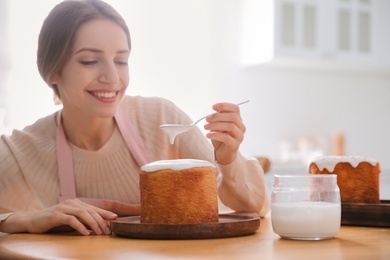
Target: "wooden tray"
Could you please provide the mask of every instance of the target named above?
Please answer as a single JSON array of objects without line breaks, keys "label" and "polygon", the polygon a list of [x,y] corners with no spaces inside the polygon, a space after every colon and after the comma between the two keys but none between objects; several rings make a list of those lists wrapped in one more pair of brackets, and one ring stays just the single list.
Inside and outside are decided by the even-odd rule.
[{"label": "wooden tray", "polygon": [[361,226],[384,227],[390,227],[390,201],[386,200],[382,200],[380,204],[352,203],[342,203],[342,216],[341,223],[342,225]]},{"label": "wooden tray", "polygon": [[260,225],[260,219],[257,214],[251,213],[233,213],[229,214],[219,214],[219,222],[200,224],[150,224],[140,223],[140,216],[136,216],[119,218],[110,223],[113,234],[120,236],[133,238],[156,239],[199,239],[220,238],[240,236],[249,235],[255,233],[258,229]]}]

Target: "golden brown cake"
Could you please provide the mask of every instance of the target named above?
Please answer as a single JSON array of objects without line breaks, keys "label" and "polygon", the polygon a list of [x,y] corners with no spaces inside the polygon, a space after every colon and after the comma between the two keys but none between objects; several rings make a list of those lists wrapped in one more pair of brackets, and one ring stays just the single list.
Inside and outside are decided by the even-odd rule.
[{"label": "golden brown cake", "polygon": [[341,201],[344,203],[380,203],[379,186],[380,163],[375,160],[370,158],[359,156],[325,156],[314,159],[310,164],[309,169],[309,173],[314,174],[337,174],[337,181],[340,191]]},{"label": "golden brown cake", "polygon": [[207,161],[187,159],[179,160],[165,160],[153,162],[145,165],[141,167],[140,178],[141,210],[140,222],[145,223],[168,224],[194,224],[215,222],[219,222],[216,175],[216,170],[214,165]]}]

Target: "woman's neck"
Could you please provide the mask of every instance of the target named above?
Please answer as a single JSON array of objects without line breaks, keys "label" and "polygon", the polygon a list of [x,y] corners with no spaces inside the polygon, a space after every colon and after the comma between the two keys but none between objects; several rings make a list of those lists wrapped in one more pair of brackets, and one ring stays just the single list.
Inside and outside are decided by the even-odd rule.
[{"label": "woman's neck", "polygon": [[116,126],[115,122],[114,117],[108,118],[99,118],[87,117],[84,115],[79,115],[67,114],[66,111],[63,111],[62,116],[62,122],[65,134],[67,140],[74,145],[83,149],[88,150],[95,151],[99,149],[108,141],[112,134]]}]

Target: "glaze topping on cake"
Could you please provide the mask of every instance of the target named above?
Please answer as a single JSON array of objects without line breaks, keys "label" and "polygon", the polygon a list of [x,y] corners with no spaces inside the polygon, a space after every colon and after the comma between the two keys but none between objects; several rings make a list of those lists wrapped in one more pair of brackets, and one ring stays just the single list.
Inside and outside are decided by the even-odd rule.
[{"label": "glaze topping on cake", "polygon": [[313,160],[312,162],[316,164],[319,170],[322,171],[326,168],[329,172],[333,172],[337,163],[348,163],[355,168],[362,162],[366,162],[372,164],[370,165],[374,166],[379,162],[376,160],[368,157],[362,156],[321,156],[323,157],[318,157]]},{"label": "glaze topping on cake", "polygon": [[141,167],[141,171],[146,172],[153,172],[164,169],[178,170],[182,170],[197,167],[211,167],[215,168],[215,165],[210,162],[202,160],[190,159],[178,159],[176,160],[165,160],[155,161],[148,164],[144,165]]}]

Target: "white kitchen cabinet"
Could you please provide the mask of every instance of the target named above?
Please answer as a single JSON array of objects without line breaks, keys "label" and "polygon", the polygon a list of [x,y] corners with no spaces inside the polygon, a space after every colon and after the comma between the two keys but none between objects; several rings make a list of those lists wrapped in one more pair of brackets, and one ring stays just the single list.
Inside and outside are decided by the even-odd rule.
[{"label": "white kitchen cabinet", "polygon": [[[390,53],[388,46],[390,46],[390,1],[384,0],[267,0],[258,2],[247,0],[243,10],[243,48],[251,47],[242,51],[244,63],[257,64],[269,60],[307,60],[328,61],[340,63],[368,64],[378,66],[390,66]],[[268,8],[269,13],[273,14],[272,19],[264,16]],[[267,55],[263,55],[262,51],[255,51],[256,47],[267,51]],[[268,5],[263,4],[268,1]]]}]

